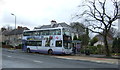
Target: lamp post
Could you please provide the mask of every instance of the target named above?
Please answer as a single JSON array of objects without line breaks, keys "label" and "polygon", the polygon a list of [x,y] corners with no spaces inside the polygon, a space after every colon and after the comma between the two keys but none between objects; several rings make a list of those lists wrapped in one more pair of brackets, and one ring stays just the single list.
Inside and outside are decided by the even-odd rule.
[{"label": "lamp post", "polygon": [[15,28],[16,30],[16,15],[14,15],[12,12],[11,15],[15,16]]}]

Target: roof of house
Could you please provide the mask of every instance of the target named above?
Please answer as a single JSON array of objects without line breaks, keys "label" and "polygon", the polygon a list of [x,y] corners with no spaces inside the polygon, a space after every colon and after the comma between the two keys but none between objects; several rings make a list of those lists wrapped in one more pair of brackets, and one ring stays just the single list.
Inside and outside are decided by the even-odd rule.
[{"label": "roof of house", "polygon": [[24,30],[25,29],[16,29],[12,30],[9,34],[10,35],[15,35],[22,34]]},{"label": "roof of house", "polygon": [[[98,38],[98,41],[104,42],[104,39],[102,35],[97,35],[94,37]],[[113,40],[114,39],[110,37],[112,36],[108,36],[107,39],[108,43],[111,44],[112,44]]]},{"label": "roof of house", "polygon": [[43,25],[43,26],[36,28],[39,29],[50,28],[51,28],[51,25]]},{"label": "roof of house", "polygon": [[2,35],[9,35],[12,30],[6,30],[2,32]]},{"label": "roof of house", "polygon": [[60,23],[58,23],[51,26],[51,24],[49,25],[44,25],[39,27],[35,27],[35,29],[40,29],[51,28],[60,27],[58,26],[64,27],[68,27],[69,28],[71,32],[75,32],[76,31],[72,28],[70,28],[72,27],[64,22]]},{"label": "roof of house", "polygon": [[7,35],[5,36],[10,35],[14,35],[23,34],[23,31],[26,29],[22,28],[21,28],[19,29],[7,30],[3,31],[2,34],[3,35]]},{"label": "roof of house", "polygon": [[55,25],[51,26],[51,24],[49,25],[44,25],[39,27],[35,27],[35,29],[39,29],[50,28],[58,27],[60,25],[62,27],[71,27],[69,25],[64,22],[62,23],[53,24]]},{"label": "roof of house", "polygon": [[57,25],[61,25],[63,27],[70,27],[70,25],[69,25],[64,22],[65,23],[60,23]]}]

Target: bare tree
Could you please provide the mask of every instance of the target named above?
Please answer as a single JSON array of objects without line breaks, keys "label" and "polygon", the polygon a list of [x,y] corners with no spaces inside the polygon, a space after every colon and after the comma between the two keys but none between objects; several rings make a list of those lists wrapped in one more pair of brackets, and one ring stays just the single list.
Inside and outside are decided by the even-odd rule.
[{"label": "bare tree", "polygon": [[83,35],[85,31],[84,27],[85,29],[85,26],[81,23],[77,22],[73,22],[69,24],[71,25],[70,26],[74,29],[75,29],[75,30],[78,34],[78,36]]},{"label": "bare tree", "polygon": [[[110,56],[110,52],[107,39],[108,33],[113,25],[115,20],[117,20],[118,16],[118,8],[119,10],[118,5],[118,1],[116,0],[85,0],[86,3],[85,4],[81,6],[82,5],[78,6],[81,8],[85,8],[82,10],[83,12],[76,15],[76,17],[80,18],[78,19],[84,18],[85,22],[88,22],[86,23],[85,23],[88,27],[90,31],[95,32],[93,33],[97,33],[103,36],[104,40],[104,43],[106,51],[106,56]],[[103,33],[100,32],[102,31]]]}]

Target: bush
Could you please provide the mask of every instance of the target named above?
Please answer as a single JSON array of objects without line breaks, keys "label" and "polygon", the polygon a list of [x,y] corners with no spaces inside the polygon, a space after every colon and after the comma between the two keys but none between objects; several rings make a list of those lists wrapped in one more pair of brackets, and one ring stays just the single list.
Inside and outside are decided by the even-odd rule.
[{"label": "bush", "polygon": [[112,53],[112,55],[119,56],[120,56],[120,53]]},{"label": "bush", "polygon": [[17,45],[19,46],[15,46],[17,50],[18,49],[21,49],[22,48],[22,44]]},{"label": "bush", "polygon": [[2,42],[2,45],[6,45],[6,42]]},{"label": "bush", "polygon": [[86,50],[82,49],[79,51],[83,54],[86,52],[84,51]]},{"label": "bush", "polygon": [[103,45],[99,44],[98,43],[97,48],[98,54],[103,54]]},{"label": "bush", "polygon": [[10,49],[11,48],[15,48],[11,45],[8,45]]},{"label": "bush", "polygon": [[88,47],[89,49],[91,54],[96,54],[97,53],[96,49],[97,51],[97,47],[95,46],[90,46]]},{"label": "bush", "polygon": [[103,54],[104,53],[103,49],[103,45],[100,45],[100,44],[96,46],[90,46],[88,47],[90,51],[91,54]]},{"label": "bush", "polygon": [[120,38],[116,38],[113,40],[112,51],[112,52],[116,53],[120,53]]},{"label": "bush", "polygon": [[11,45],[4,45],[6,49],[7,48],[15,48]]}]

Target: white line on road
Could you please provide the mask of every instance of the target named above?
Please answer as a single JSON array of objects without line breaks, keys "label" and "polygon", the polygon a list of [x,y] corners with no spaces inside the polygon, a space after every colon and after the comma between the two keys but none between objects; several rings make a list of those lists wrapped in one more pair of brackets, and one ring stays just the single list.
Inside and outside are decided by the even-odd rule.
[{"label": "white line on road", "polygon": [[[74,60],[76,59],[64,57],[58,57],[54,56],[57,58],[67,59]],[[54,57],[53,55],[52,57]]]},{"label": "white line on road", "polygon": [[32,61],[38,63],[44,63],[42,61],[34,60]]},{"label": "white line on road", "polygon": [[13,57],[11,56],[6,56],[9,57]]}]

